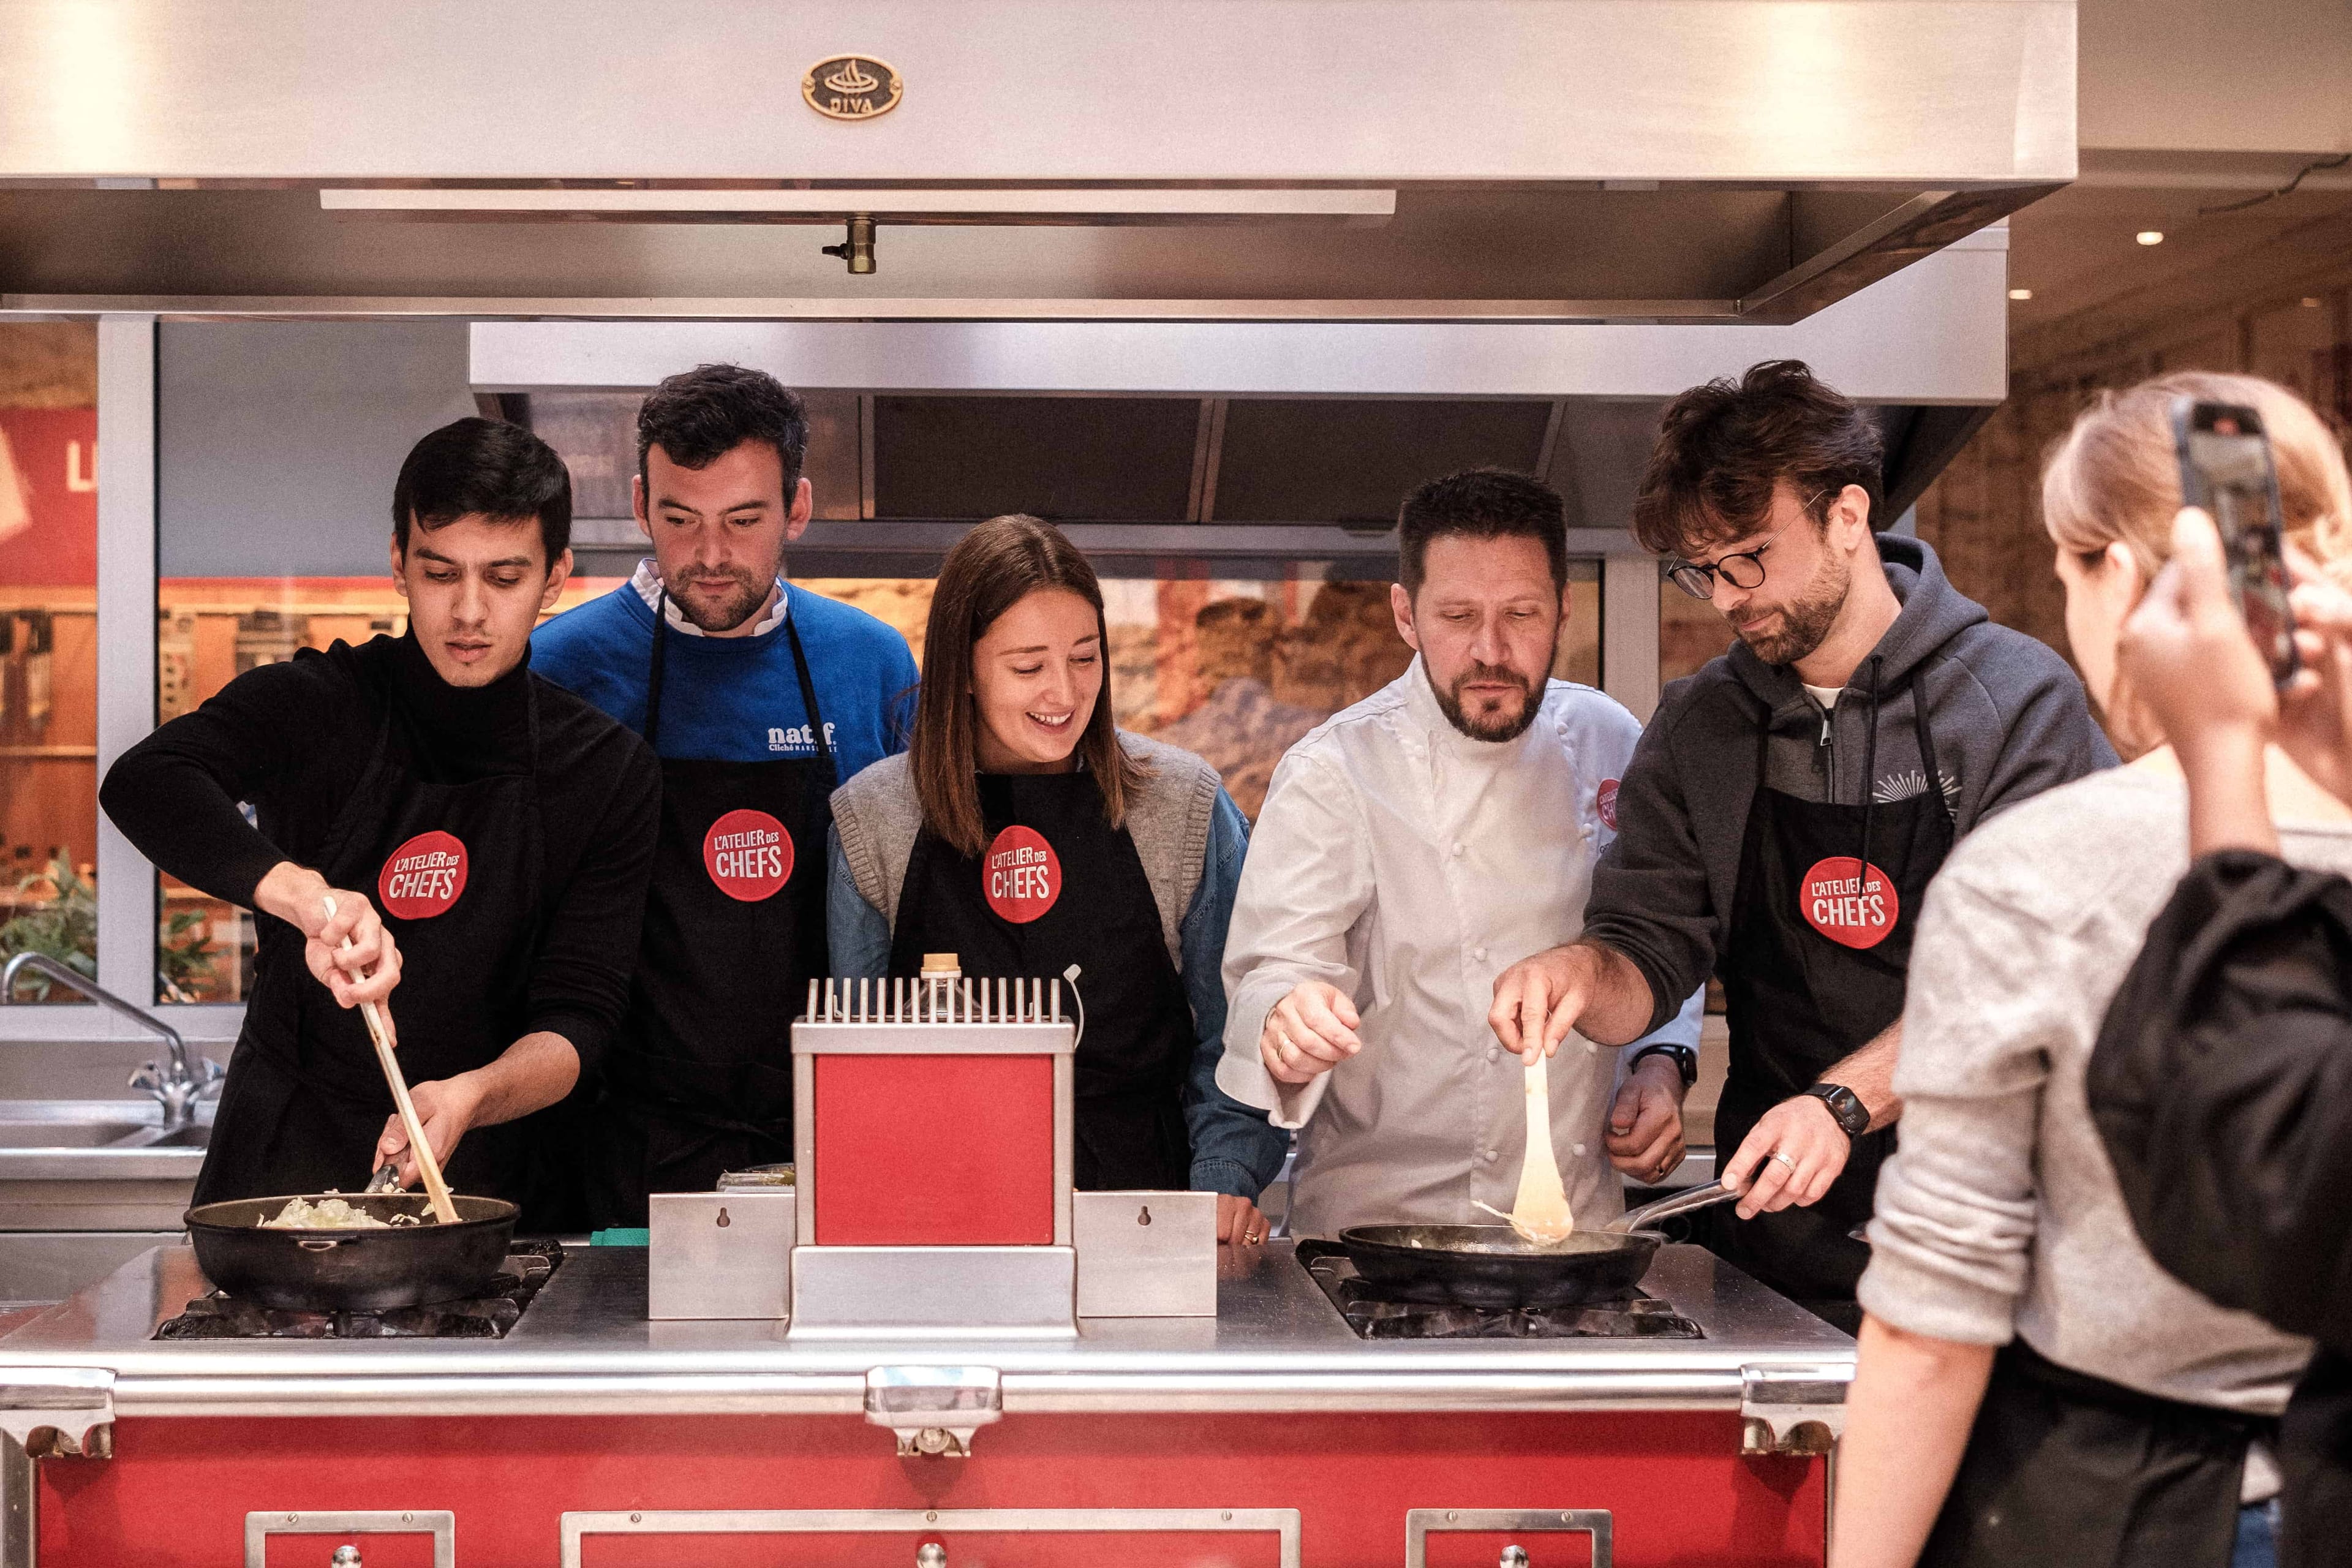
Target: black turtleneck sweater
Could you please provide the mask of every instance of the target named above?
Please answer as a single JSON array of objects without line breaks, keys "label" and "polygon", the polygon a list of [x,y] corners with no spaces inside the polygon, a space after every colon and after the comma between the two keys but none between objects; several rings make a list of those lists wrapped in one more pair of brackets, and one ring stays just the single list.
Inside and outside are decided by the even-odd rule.
[{"label": "black turtleneck sweater", "polygon": [[281,860],[315,868],[334,819],[359,784],[388,711],[394,757],[424,781],[454,784],[530,768],[529,703],[536,696],[540,748],[536,774],[544,849],[541,932],[531,975],[530,1032],[551,1030],[571,1041],[588,1068],[601,1053],[623,1015],[637,955],[641,915],[657,828],[660,780],[656,760],[636,734],[522,665],[485,688],[455,688],[441,679],[413,636],[312,651],[244,673],[194,711],[166,723],[115,762],[100,793],[107,816],[153,864],[205,892],[250,909],[257,881]]}]

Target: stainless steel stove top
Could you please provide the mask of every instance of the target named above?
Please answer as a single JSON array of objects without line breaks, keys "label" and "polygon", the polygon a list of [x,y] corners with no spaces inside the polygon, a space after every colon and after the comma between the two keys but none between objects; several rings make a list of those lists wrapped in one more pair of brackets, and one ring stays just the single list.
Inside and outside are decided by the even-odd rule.
[{"label": "stainless steel stove top", "polygon": [[1358,1338],[1371,1340],[1514,1339],[1564,1339],[1574,1338],[1696,1340],[1706,1337],[1699,1325],[1658,1298],[1637,1292],[1620,1301],[1578,1307],[1510,1310],[1387,1300],[1361,1279],[1343,1248],[1334,1242],[1307,1239],[1297,1244],[1297,1258]]},{"label": "stainless steel stove top", "polygon": [[215,1290],[189,1300],[180,1313],[158,1324],[152,1338],[166,1341],[242,1339],[500,1339],[520,1321],[522,1312],[563,1261],[563,1248],[554,1241],[515,1241],[500,1270],[479,1297],[375,1311],[305,1311],[271,1309]]}]

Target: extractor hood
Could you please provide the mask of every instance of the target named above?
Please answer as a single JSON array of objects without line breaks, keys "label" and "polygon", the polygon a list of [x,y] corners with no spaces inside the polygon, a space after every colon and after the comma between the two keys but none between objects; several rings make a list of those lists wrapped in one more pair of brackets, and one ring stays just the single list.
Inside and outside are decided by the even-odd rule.
[{"label": "extractor hood", "polygon": [[1769,358],[1796,357],[1872,409],[1886,441],[1885,519],[1898,518],[2005,395],[2006,230],[1996,226],[1791,325],[1171,322],[482,321],[469,326],[469,381],[487,410],[531,425],[572,462],[580,547],[633,556],[641,543],[628,513],[635,411],[644,388],[697,363],[730,362],[764,368],[802,391],[810,407],[816,520],[794,559],[804,573],[921,574],[975,519],[1013,510],[1052,518],[1093,554],[1116,559],[1391,561],[1398,498],[1429,476],[1485,463],[1545,475],[1569,501],[1573,546],[1589,555],[1639,553],[1624,525],[1664,401],[1687,386]]},{"label": "extractor hood", "polygon": [[19,0],[0,8],[0,310],[20,312],[917,321],[1795,322],[1987,225],[2074,175],[2073,0],[1167,0],[1136,6],[1082,0],[526,0],[322,6],[289,0]]}]

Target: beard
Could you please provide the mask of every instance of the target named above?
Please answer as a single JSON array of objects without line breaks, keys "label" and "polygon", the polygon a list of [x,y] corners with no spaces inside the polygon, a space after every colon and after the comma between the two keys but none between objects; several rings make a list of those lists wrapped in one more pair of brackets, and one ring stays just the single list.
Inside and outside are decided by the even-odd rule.
[{"label": "beard", "polygon": [[[1475,662],[1455,678],[1450,688],[1439,688],[1432,678],[1432,691],[1446,719],[1459,732],[1471,739],[1495,743],[1516,739],[1531,726],[1540,708],[1535,683],[1521,672],[1506,666],[1493,666]],[[1488,715],[1474,715],[1466,710],[1461,694],[1462,687],[1472,680],[1507,683],[1517,688],[1520,697],[1516,710],[1506,710]]]},{"label": "beard", "polygon": [[1737,633],[1761,662],[1773,666],[1790,665],[1814,652],[1827,637],[1844,603],[1850,585],[1851,566],[1844,557],[1826,552],[1813,577],[1794,598],[1769,614],[1753,628],[1737,628]]},{"label": "beard", "polygon": [[[725,633],[740,626],[753,615],[766,600],[773,581],[772,574],[765,581],[742,569],[700,571],[679,577],[671,586],[671,600],[689,622],[707,633]],[[705,589],[722,586],[727,590],[714,603],[706,598],[698,602],[678,591],[688,585]]]}]

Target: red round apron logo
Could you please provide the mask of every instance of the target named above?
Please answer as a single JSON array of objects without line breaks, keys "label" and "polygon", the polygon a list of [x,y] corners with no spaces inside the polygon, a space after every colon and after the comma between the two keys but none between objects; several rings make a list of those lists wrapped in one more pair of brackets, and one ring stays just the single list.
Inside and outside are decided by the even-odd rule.
[{"label": "red round apron logo", "polygon": [[1617,829],[1617,804],[1621,780],[1612,778],[1602,780],[1596,793],[1596,810],[1604,826],[1613,832]]},{"label": "red round apron logo", "polygon": [[415,837],[393,852],[383,867],[378,880],[379,905],[384,913],[409,921],[438,917],[453,907],[465,888],[469,862],[465,845],[452,834],[436,829]]},{"label": "red round apron logo", "polygon": [[1055,851],[1042,836],[1026,826],[1013,826],[1002,830],[986,851],[982,864],[983,894],[991,910],[1011,923],[1027,923],[1039,919],[1054,907],[1062,887],[1062,869]]},{"label": "red round apron logo", "polygon": [[1864,872],[1862,861],[1853,857],[1829,857],[1815,863],[1802,877],[1800,886],[1801,913],[1814,929],[1832,941],[1854,950],[1874,948],[1891,932],[1899,916],[1899,899],[1893,882],[1882,869],[1873,865]]},{"label": "red round apron logo", "polygon": [[774,895],[790,878],[795,858],[791,837],[776,817],[756,809],[740,808],[719,816],[707,834],[702,853],[709,876],[720,891],[740,901],[759,901]]}]

